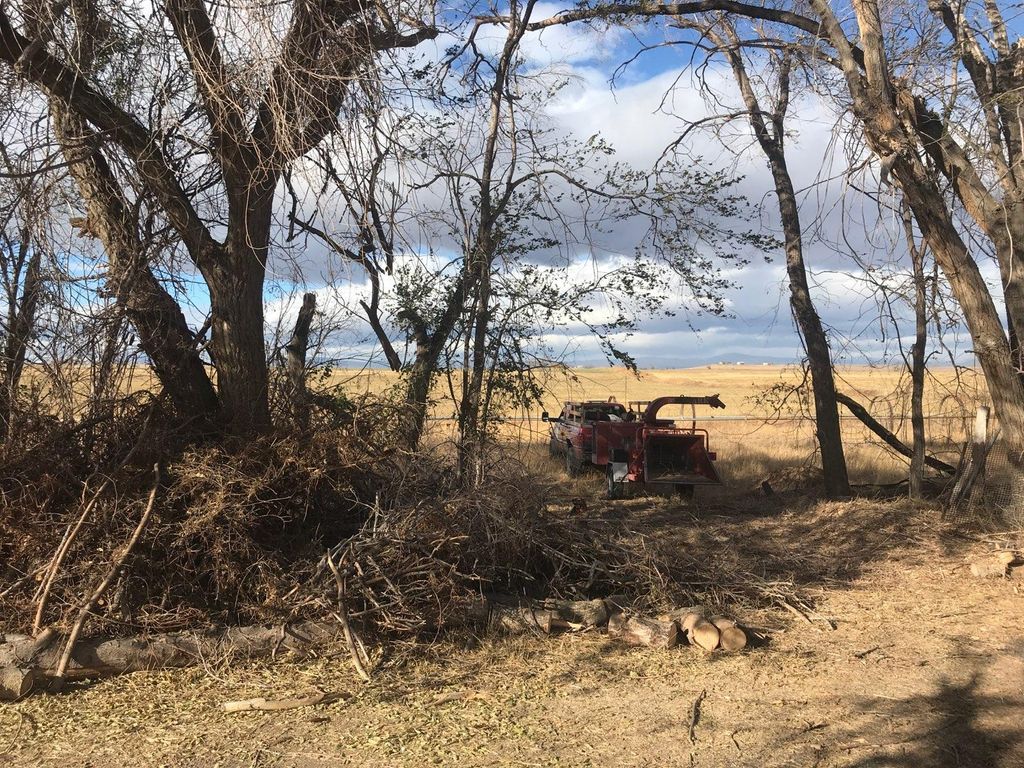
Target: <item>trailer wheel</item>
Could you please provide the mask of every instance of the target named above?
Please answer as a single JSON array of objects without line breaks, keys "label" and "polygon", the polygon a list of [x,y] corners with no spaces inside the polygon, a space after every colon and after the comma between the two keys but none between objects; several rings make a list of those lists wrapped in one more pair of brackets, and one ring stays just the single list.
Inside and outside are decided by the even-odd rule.
[{"label": "trailer wheel", "polygon": [[692,500],[694,498],[695,490],[695,486],[691,484],[681,484],[675,486],[678,496],[682,499],[688,501]]},{"label": "trailer wheel", "polygon": [[566,472],[571,477],[576,477],[580,474],[581,468],[581,462],[576,456],[575,451],[571,444],[566,445]]},{"label": "trailer wheel", "polygon": [[621,498],[624,490],[624,484],[615,481],[613,467],[609,464],[606,469],[606,497],[611,500]]}]

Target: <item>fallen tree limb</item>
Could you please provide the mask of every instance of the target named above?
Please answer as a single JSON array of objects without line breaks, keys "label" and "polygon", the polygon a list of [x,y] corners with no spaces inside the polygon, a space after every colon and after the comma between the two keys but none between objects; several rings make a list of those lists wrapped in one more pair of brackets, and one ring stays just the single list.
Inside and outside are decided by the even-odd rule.
[{"label": "fallen tree limb", "polygon": [[[63,675],[64,679],[72,681],[107,677],[137,671],[191,666],[195,664],[231,658],[248,659],[269,656],[276,650],[286,650],[303,657],[343,637],[342,629],[336,621],[324,622],[308,622],[287,627],[283,639],[280,626],[269,627],[261,626],[232,627],[218,632],[189,632],[116,639],[91,638],[79,641],[75,646]],[[38,683],[45,683],[56,678],[66,642],[57,641],[40,651],[36,650],[37,640],[28,637],[0,644],[0,676],[10,669],[30,670]]]},{"label": "fallen tree limb", "polygon": [[247,711],[279,711],[331,703],[338,700],[351,697],[338,693],[320,693],[301,698],[271,699],[260,697],[244,700],[226,702],[222,705],[225,712],[232,713]]},{"label": "fallen tree limb", "polygon": [[[912,449],[900,440],[897,436],[874,419],[864,407],[848,396],[836,391],[836,400],[841,403],[868,428],[890,447],[898,453],[908,458],[912,458],[913,454]],[[925,455],[925,461],[926,465],[938,471],[952,475],[956,473],[956,468],[936,458]]]}]

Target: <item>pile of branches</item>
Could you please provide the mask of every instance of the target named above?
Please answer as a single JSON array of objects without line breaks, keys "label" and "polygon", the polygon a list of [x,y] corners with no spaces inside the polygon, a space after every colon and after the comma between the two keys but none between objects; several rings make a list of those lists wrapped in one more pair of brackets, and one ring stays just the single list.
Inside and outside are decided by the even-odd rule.
[{"label": "pile of branches", "polygon": [[467,489],[458,479],[452,452],[432,448],[412,453],[394,448],[398,441],[380,440],[382,424],[397,421],[385,406],[361,401],[345,404],[344,414],[303,435],[285,431],[240,444],[181,442],[153,408],[139,407],[108,425],[94,425],[106,438],[72,439],[57,431],[28,450],[0,457],[0,631],[37,635],[47,627],[65,633],[88,614],[81,636],[118,637],[230,625],[278,625],[297,621],[350,620],[360,635],[391,639],[428,636],[464,622],[482,596],[501,595],[524,599],[584,600],[626,594],[639,609],[659,610],[706,601],[716,586],[701,561],[659,544],[619,518],[595,516],[582,505],[555,505],[553,491],[511,457],[498,457],[483,483]]}]

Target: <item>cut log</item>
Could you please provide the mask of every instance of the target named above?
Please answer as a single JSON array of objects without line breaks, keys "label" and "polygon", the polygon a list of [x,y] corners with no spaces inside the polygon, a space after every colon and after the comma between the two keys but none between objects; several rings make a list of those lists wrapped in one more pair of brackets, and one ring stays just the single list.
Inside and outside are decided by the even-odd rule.
[{"label": "cut log", "polygon": [[737,626],[737,621],[721,615],[709,617],[709,621],[713,624],[720,630],[720,632],[726,629]]},{"label": "cut log", "polygon": [[705,616],[702,608],[694,606],[675,609],[658,617],[660,620],[669,621],[675,621],[683,632],[689,632],[696,620]]},{"label": "cut log", "polygon": [[33,688],[35,681],[35,672],[31,668],[8,667],[0,669],[0,701],[15,701],[29,694]]},{"label": "cut log", "polygon": [[713,651],[718,647],[720,639],[720,634],[719,630],[715,625],[703,618],[699,618],[694,624],[693,628],[689,632],[689,638],[691,643],[708,651]]},{"label": "cut log", "polygon": [[609,616],[626,611],[632,608],[633,602],[627,595],[611,595],[604,599],[606,609]]},{"label": "cut log", "polygon": [[488,624],[489,629],[515,634],[521,634],[529,632],[540,632],[549,635],[554,627],[553,613],[549,610],[518,606],[491,605]]},{"label": "cut log", "polygon": [[[90,639],[77,642],[64,675],[67,680],[95,679],[135,671],[190,666],[194,664],[227,658],[256,658],[283,651],[302,656],[342,638],[342,628],[337,622],[308,622],[283,628],[259,626],[234,627],[218,632],[190,632],[117,639]],[[32,670],[37,681],[46,682],[56,676],[63,649],[63,638],[38,652],[36,639],[27,639],[0,644],[0,670],[5,675],[11,667]]]},{"label": "cut log", "polygon": [[546,600],[543,607],[551,612],[553,625],[558,628],[586,628],[603,626],[608,620],[609,612],[604,600],[600,599],[586,601],[570,601]]},{"label": "cut log", "polygon": [[720,630],[720,647],[726,651],[738,651],[743,649],[747,644],[747,638],[746,634],[740,627],[733,625]]},{"label": "cut log", "polygon": [[673,648],[679,643],[679,632],[677,624],[673,621],[662,621],[636,616],[628,617],[624,614],[615,614],[608,620],[608,636],[631,645],[640,645],[655,648]]},{"label": "cut log", "polygon": [[997,557],[973,562],[970,567],[971,572],[975,577],[984,578],[1002,577],[1006,576],[1009,564],[1004,558]]}]

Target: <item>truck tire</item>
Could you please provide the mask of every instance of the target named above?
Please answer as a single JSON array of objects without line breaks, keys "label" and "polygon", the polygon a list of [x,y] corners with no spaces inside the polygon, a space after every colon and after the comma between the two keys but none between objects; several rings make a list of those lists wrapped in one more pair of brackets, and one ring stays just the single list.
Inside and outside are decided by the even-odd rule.
[{"label": "truck tire", "polygon": [[614,472],[612,466],[609,464],[606,469],[606,498],[610,500],[618,499],[622,498],[624,489],[624,483],[614,481]]},{"label": "truck tire", "polygon": [[581,471],[581,462],[577,457],[574,449],[570,443],[566,447],[566,471],[569,477],[577,477]]},{"label": "truck tire", "polygon": [[549,456],[554,457],[559,456],[562,452],[562,446],[560,442],[554,438],[549,438]]}]

